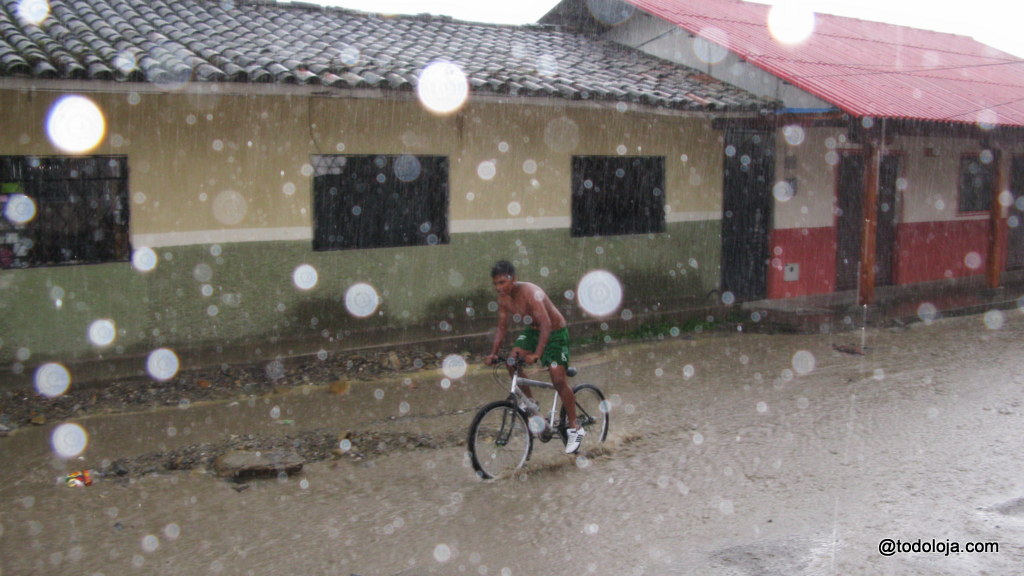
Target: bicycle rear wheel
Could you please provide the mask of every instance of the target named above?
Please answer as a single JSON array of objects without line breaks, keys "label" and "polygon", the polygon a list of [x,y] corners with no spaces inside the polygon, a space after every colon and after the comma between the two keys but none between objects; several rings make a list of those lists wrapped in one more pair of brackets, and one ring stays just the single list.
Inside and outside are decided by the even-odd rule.
[{"label": "bicycle rear wheel", "polygon": [[524,465],[531,454],[533,441],[525,414],[509,401],[495,401],[481,408],[474,418],[470,427],[467,444],[468,450],[474,470],[482,479],[489,479],[512,472]]},{"label": "bicycle rear wheel", "polygon": [[[600,389],[591,384],[582,384],[573,388],[578,423],[587,431],[583,442],[586,443],[595,441],[600,443],[606,440],[609,428],[609,418],[610,406]],[[564,405],[560,412],[560,421],[564,424],[558,428],[564,444],[567,440],[567,420],[568,416]]]}]

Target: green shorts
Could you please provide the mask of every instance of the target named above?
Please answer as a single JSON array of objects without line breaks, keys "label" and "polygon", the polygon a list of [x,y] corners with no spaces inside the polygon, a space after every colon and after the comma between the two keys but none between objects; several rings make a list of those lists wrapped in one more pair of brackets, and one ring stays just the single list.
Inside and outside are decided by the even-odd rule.
[{"label": "green shorts", "polygon": [[[551,332],[548,342],[540,359],[542,366],[558,365],[568,367],[570,358],[569,349],[569,335],[567,327]],[[514,346],[530,352],[536,351],[540,333],[536,328],[527,328],[515,339]]]}]

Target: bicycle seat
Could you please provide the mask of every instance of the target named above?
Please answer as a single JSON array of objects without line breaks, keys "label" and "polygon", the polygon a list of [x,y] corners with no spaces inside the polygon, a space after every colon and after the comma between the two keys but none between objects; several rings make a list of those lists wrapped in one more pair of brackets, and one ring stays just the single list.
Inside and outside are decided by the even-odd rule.
[{"label": "bicycle seat", "polygon": [[568,367],[566,371],[567,375],[567,376],[572,377],[576,376],[578,374],[578,370],[574,367]]}]

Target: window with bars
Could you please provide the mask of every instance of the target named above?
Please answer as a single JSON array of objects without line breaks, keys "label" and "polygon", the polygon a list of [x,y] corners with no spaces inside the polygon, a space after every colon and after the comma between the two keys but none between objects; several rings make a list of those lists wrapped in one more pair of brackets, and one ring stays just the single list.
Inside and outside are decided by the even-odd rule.
[{"label": "window with bars", "polygon": [[0,208],[4,212],[0,222],[0,268],[21,268],[129,261],[131,254],[129,235],[128,173],[127,158],[118,156],[58,157],[25,156],[0,156]]},{"label": "window with bars", "polygon": [[572,213],[571,236],[578,237],[655,233],[665,232],[664,157],[598,156],[575,156],[572,160]]},{"label": "window with bars", "polygon": [[448,161],[446,157],[402,155],[321,155],[313,157],[313,248],[318,251],[437,245],[448,243]]}]

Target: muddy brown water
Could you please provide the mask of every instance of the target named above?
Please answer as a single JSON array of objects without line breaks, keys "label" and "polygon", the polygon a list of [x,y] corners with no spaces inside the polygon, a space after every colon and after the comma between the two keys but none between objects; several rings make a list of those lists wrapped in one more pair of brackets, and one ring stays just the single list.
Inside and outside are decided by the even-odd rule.
[{"label": "muddy brown water", "polygon": [[[1019,457],[1024,428],[1024,313],[1013,311],[915,324],[908,329],[811,336],[734,334],[621,345],[579,355],[580,381],[598,383],[612,400],[612,434],[604,447],[589,446],[582,457],[564,456],[556,442],[538,445],[527,471],[487,483],[474,477],[461,444],[433,449],[391,450],[362,460],[344,457],[306,465],[297,476],[248,482],[246,489],[199,471],[147,475],[124,483],[102,478],[88,488],[66,488],[54,480],[69,469],[99,466],[104,460],[245,434],[326,428],[457,435],[466,430],[476,407],[505,393],[479,368],[446,386],[439,371],[357,385],[339,397],[316,385],[285,394],[77,420],[89,439],[81,458],[56,458],[49,441],[54,426],[24,429],[0,441],[0,568],[3,574],[83,573],[412,575],[417,574],[681,574],[752,575],[1013,573],[1024,559],[1024,460]],[[998,552],[946,554],[920,551],[922,543],[998,543]],[[918,546],[918,550],[883,557],[878,544],[887,538]],[[866,342],[864,356],[842,351]]]}]

